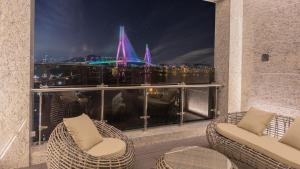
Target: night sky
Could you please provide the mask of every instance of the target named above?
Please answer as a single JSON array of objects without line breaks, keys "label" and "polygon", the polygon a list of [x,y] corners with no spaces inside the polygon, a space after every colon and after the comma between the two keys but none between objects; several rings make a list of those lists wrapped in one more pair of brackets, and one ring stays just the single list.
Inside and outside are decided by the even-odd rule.
[{"label": "night sky", "polygon": [[35,60],[40,61],[42,57],[46,54],[56,61],[66,60],[75,57],[93,54],[104,56],[116,56],[119,32],[119,25],[125,25],[125,31],[138,55],[143,58],[145,51],[145,44],[148,43],[151,51],[153,63],[162,63],[171,64],[194,63],[213,64],[214,33],[215,11],[214,4],[200,0],[36,0],[35,45]]}]

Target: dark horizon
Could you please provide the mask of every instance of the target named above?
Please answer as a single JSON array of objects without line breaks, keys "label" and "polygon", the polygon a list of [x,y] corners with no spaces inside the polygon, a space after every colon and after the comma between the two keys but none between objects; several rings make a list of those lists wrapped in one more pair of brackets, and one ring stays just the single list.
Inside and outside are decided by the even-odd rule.
[{"label": "dark horizon", "polygon": [[143,58],[145,50],[145,44],[148,43],[151,51],[153,63],[160,64],[165,63],[165,64],[198,63],[213,65],[214,31],[214,4],[198,0],[177,1],[173,0],[167,0],[163,1],[155,0],[150,1],[128,0],[121,1],[113,0],[56,0],[48,1],[36,0],[35,44],[35,60],[40,61],[45,54],[49,55],[56,61],[68,60],[74,57],[84,56],[92,54],[97,55],[115,57],[117,48],[120,25],[124,25],[127,34],[137,54]]}]

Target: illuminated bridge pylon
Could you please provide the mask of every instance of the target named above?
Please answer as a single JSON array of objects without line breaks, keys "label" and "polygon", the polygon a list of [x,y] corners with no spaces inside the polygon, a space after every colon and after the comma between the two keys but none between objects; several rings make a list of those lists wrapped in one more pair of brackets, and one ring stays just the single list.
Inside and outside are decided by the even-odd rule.
[{"label": "illuminated bridge pylon", "polygon": [[116,62],[116,67],[120,66],[118,65],[122,65],[126,66],[127,64],[127,58],[125,50],[125,41],[124,43],[125,36],[124,38],[125,34],[124,27],[122,26],[120,27],[119,42],[117,51]]},{"label": "illuminated bridge pylon", "polygon": [[141,61],[136,53],[129,40],[125,32],[125,30],[124,26],[122,26],[120,27],[119,42],[117,51],[116,62],[116,67],[121,66],[127,66],[128,63],[134,63],[141,62]]},{"label": "illuminated bridge pylon", "polygon": [[144,59],[145,66],[148,67],[151,65],[151,54],[147,43],[146,46],[146,47]]}]

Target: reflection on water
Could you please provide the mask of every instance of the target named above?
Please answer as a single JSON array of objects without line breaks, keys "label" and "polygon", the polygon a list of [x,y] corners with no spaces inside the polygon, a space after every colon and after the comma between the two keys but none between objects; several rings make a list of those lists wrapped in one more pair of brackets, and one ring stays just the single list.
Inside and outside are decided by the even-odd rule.
[{"label": "reflection on water", "polygon": [[197,83],[209,83],[214,81],[214,69],[212,68],[201,66],[167,66],[145,67],[141,66],[121,67],[117,68],[113,66],[105,65],[99,65],[57,64],[35,64],[35,74],[34,79],[35,83],[35,87],[39,87],[41,85],[55,86],[78,85],[98,85],[103,83],[107,85],[128,85],[151,84],[174,84],[184,82],[188,84]]}]

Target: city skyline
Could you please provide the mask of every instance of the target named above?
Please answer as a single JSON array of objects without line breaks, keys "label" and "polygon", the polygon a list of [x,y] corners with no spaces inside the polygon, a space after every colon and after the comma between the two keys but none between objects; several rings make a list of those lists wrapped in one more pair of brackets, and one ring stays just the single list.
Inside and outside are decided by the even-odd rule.
[{"label": "city skyline", "polygon": [[214,33],[214,4],[197,0],[189,0],[185,3],[179,1],[169,0],[161,2],[157,0],[140,2],[136,0],[117,1],[115,0],[110,1],[106,0],[96,1],[71,0],[61,1],[57,0],[51,1],[42,1],[38,0],[36,3],[35,42],[35,60],[40,61],[45,54],[49,55],[56,61],[68,60],[75,57],[88,55],[92,54],[96,55],[114,57],[117,55],[118,36],[118,27],[123,24],[126,28],[126,32],[138,56],[143,60],[145,53],[145,44],[149,44],[153,63],[158,64],[167,64],[194,63],[196,58],[199,63],[213,65]]}]

